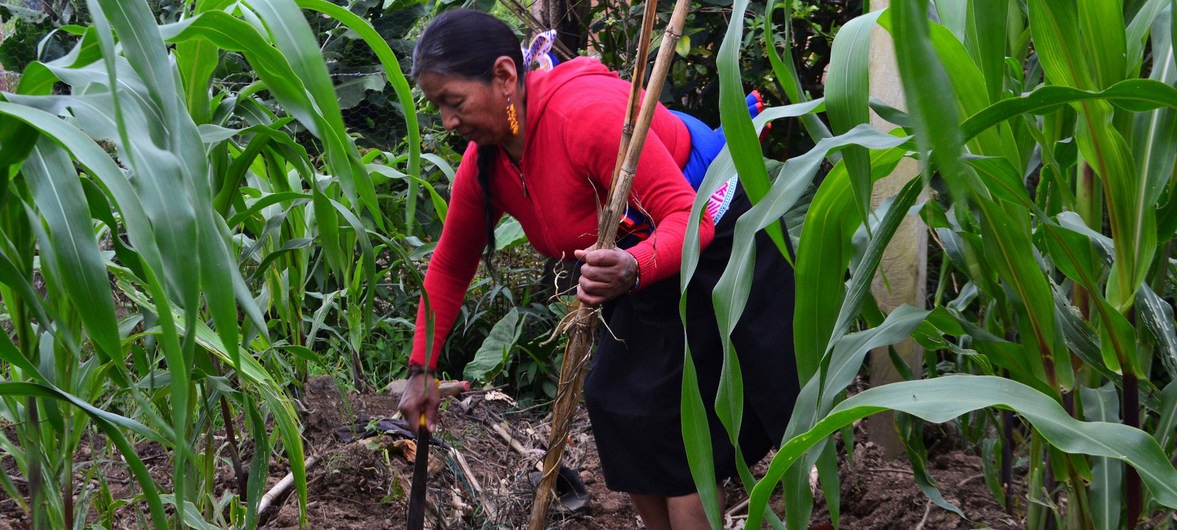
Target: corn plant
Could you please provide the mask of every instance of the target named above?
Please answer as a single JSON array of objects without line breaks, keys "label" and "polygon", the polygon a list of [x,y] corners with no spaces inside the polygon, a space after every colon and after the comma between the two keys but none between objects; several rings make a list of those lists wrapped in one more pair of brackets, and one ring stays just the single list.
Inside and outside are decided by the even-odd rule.
[{"label": "corn plant", "polygon": [[[155,528],[208,525],[254,527],[271,458],[280,454],[296,477],[298,505],[305,514],[306,486],[298,417],[285,388],[305,375],[325,313],[339,311],[355,359],[373,316],[378,253],[404,262],[411,251],[400,235],[413,229],[414,213],[399,225],[384,214],[400,206],[380,203],[399,182],[415,201],[420,189],[436,194],[419,176],[421,160],[409,87],[390,49],[365,21],[336,5],[314,0],[200,1],[188,4],[179,22],[159,25],[144,1],[95,0],[88,3],[92,25],[72,28],[76,44],[65,57],[25,68],[18,89],[0,100],[0,227],[0,294],[9,331],[0,343],[0,416],[14,427],[16,440],[0,435],[0,455],[12,459],[30,486],[26,504],[8,475],[0,476],[0,488],[21,502],[37,528],[83,527],[89,514],[111,526],[118,507],[142,500]],[[375,51],[406,110],[408,154],[361,157],[343,124],[335,91],[301,7],[328,15],[356,32]],[[103,479],[103,459],[78,463],[73,456],[87,433],[98,429],[109,443],[92,448],[118,457],[137,481],[139,493],[132,499],[113,499]],[[172,466],[171,482],[155,483],[138,453],[145,442],[165,446]],[[254,81],[239,91],[228,90],[214,79],[223,58],[248,63]],[[238,487],[218,498],[213,489],[218,463],[232,464]],[[102,486],[95,491],[77,477],[96,478]],[[239,450],[243,439],[252,439],[252,456]],[[296,131],[309,131],[312,142],[297,141]]]},{"label": "corn plant", "polygon": [[[937,423],[985,409],[1005,409],[1029,429],[1028,442],[1017,451],[1028,458],[1027,497],[1020,512],[1029,528],[1135,528],[1143,515],[1177,508],[1174,431],[1177,420],[1177,357],[1172,302],[1175,280],[1172,242],[1177,226],[1173,151],[1175,106],[1172,6],[1171,1],[945,1],[895,0],[889,9],[859,16],[836,35],[826,100],[769,109],[753,122],[735,106],[742,94],[736,60],[743,28],[733,23],[720,51],[721,109],[731,152],[708,174],[707,189],[735,170],[756,205],[737,222],[737,250],[713,297],[722,330],[734,326],[746,297],[752,234],[774,229],[812,181],[823,159],[836,163],[817,189],[800,232],[796,263],[795,349],[802,389],[780,450],[759,482],[744,468],[740,477],[751,495],[749,527],[758,527],[766,516],[776,527],[805,528],[812,508],[807,471],[816,464],[836,522],[836,454],[827,437],[860,418],[889,408]],[[882,253],[900,220],[916,211],[934,232],[944,259],[933,309],[902,307],[883,317],[867,294]],[[687,353],[683,413],[692,466],[714,525],[719,525],[702,407],[714,406],[733,440],[738,433],[742,391],[738,361],[729,342],[722,385],[714,404],[701,403]],[[956,362],[958,375],[880,386],[847,399],[842,396],[870,350],[910,338]],[[833,136],[817,140],[815,149],[790,159],[770,178],[756,147],[755,132],[769,120],[826,111]],[[869,33],[878,25],[893,35],[908,113],[897,111],[894,102],[870,102],[864,72]],[[872,180],[887,174],[904,156],[919,159],[924,175],[874,212],[867,201]],[[954,511],[920,467],[919,448],[911,452],[917,478],[932,501]],[[787,503],[784,523],[765,511],[770,492],[783,483]],[[866,126],[871,106],[901,128],[888,134]],[[684,283],[692,272],[698,250],[689,245],[684,254]],[[854,249],[855,233],[865,227],[865,245]],[[733,10],[742,14],[747,2],[736,1]],[[933,192],[930,200],[917,201],[924,189]]]}]

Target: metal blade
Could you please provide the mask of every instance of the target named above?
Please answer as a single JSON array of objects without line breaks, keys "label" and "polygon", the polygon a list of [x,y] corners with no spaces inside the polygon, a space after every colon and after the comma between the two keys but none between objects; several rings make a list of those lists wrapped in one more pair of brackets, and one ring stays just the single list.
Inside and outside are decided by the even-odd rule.
[{"label": "metal blade", "polygon": [[409,496],[407,530],[423,530],[425,513],[428,464],[428,447],[432,436],[425,424],[425,416],[422,412],[418,432],[411,491]]}]

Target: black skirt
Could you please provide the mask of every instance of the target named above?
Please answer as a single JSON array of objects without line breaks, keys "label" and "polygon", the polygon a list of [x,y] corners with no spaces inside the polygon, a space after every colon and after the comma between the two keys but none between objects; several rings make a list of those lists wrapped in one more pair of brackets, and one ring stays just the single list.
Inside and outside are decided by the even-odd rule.
[{"label": "black skirt", "polygon": [[[585,385],[585,400],[607,485],[610,490],[658,496],[681,496],[697,491],[687,461],[681,430],[681,392],[684,352],[684,333],[678,310],[680,277],[676,275],[606,304],[603,315],[608,327],[601,331]],[[733,335],[744,384],[744,416],[739,440],[744,457],[750,466],[762,458],[782,437],[799,390],[794,359],[792,329],[794,293],[793,271],[769,237],[762,232],[757,237],[755,274],[748,303]],[[735,451],[713,409],[724,357],[710,294],[725,268],[731,251],[736,219],[751,206],[741,186],[728,211],[717,226],[714,240],[701,255],[699,266],[688,287],[687,330],[704,404],[708,411],[716,477],[721,480],[736,475]]]}]

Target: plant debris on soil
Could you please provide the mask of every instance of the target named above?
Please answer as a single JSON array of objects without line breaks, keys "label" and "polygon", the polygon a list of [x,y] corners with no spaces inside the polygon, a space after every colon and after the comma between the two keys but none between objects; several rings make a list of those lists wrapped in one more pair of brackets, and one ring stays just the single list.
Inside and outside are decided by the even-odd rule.
[{"label": "plant debris on soil", "polygon": [[[414,442],[396,418],[399,394],[342,392],[330,376],[311,378],[299,400],[303,413],[308,497],[306,529],[404,529],[413,468]],[[545,406],[522,411],[506,393],[493,390],[468,392],[443,400],[440,426],[429,452],[426,527],[437,529],[526,528],[531,508],[532,474],[542,460],[549,433]],[[1022,521],[1004,512],[986,485],[980,458],[967,453],[960,442],[932,444],[927,467],[945,499],[962,510],[966,519],[929,501],[916,485],[911,466],[905,459],[886,460],[879,448],[866,441],[865,422],[856,426],[854,458],[840,457],[840,527],[848,529],[1020,529]],[[586,412],[579,410],[565,449],[564,464],[584,485],[589,497],[587,506],[575,511],[556,505],[549,512],[549,529],[622,529],[643,528],[626,495],[606,489]],[[298,503],[291,487],[284,492],[268,496],[269,507],[262,512],[262,529],[300,529]],[[726,482],[725,529],[742,529],[746,520],[747,496],[736,481]],[[156,482],[168,487],[172,467],[168,453],[153,442],[138,447]],[[0,530],[29,528],[29,519],[14,500],[0,493]],[[135,484],[123,466],[109,466],[104,473],[114,499],[135,497]],[[114,528],[135,528],[143,521],[134,502],[118,509],[114,519]],[[819,486],[810,529],[831,529],[829,513]],[[238,480],[229,464],[218,465],[217,493],[237,489]],[[273,462],[265,490],[269,493],[290,472],[287,462]],[[104,444],[98,435],[83,443],[83,452],[100,453]],[[9,459],[3,459],[5,469],[27,495],[27,490]],[[769,458],[752,468],[755,476],[764,475]],[[781,500],[773,499],[773,510],[781,514]]]},{"label": "plant debris on soil", "polygon": [[[499,391],[474,391],[444,400],[440,428],[435,436],[452,449],[431,445],[426,525],[430,528],[525,528],[530,514],[532,489],[529,476],[542,460],[549,430],[542,411],[519,412],[510,397]],[[395,417],[399,395],[342,393],[328,376],[310,380],[303,395],[306,453],[319,461],[308,473],[308,528],[361,529],[404,528],[413,465],[404,434],[384,434],[348,441],[347,433]],[[929,469],[946,500],[961,508],[967,519],[931,503],[917,487],[907,460],[885,460],[877,446],[867,443],[856,446],[852,465],[842,458],[840,527],[851,529],[891,529],[895,528],[962,529],[982,527],[1020,529],[1020,520],[1006,514],[985,485],[980,459],[957,449],[929,456]],[[582,409],[577,415],[565,454],[564,465],[578,473],[591,498],[584,514],[572,513],[555,505],[550,512],[549,529],[625,529],[642,527],[627,495],[606,490],[587,416]],[[297,501],[290,494],[264,515],[264,528],[298,528]],[[728,483],[725,527],[743,528],[747,497],[738,484]],[[812,528],[828,528],[829,518],[819,488]],[[273,469],[270,482],[275,484],[287,469]],[[753,470],[763,474],[768,458]]]}]

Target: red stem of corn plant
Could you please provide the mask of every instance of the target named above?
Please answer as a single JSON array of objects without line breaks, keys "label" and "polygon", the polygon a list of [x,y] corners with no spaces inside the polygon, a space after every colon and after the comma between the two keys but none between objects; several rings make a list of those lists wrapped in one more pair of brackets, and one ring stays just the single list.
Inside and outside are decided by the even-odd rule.
[{"label": "red stem of corn plant", "polygon": [[[221,394],[220,401],[220,407],[225,426],[226,436],[229,446],[229,454],[238,484],[238,492],[242,501],[246,501],[248,492],[248,480],[245,474],[235,433],[234,423],[232,419],[231,409],[225,396]],[[222,366],[218,359],[210,353],[210,360],[218,377],[223,374]]]},{"label": "red stem of corn plant", "polygon": [[1012,514],[1013,509],[1011,486],[1012,482],[1013,456],[1013,440],[1014,416],[1012,411],[1008,410],[1003,410],[1001,415],[1003,440],[1000,473],[1000,480],[1004,496],[1004,508],[1007,514]]},{"label": "red stem of corn plant", "polygon": [[225,427],[226,435],[229,446],[230,459],[232,463],[238,484],[239,495],[242,502],[247,502],[248,486],[248,480],[246,475],[245,475],[235,434],[235,430],[229,405],[226,397],[222,395],[220,399],[221,410]]},{"label": "red stem of corn plant", "polygon": [[[1126,464],[1124,477],[1125,485],[1126,514],[1127,530],[1134,530],[1141,515],[1142,486],[1140,476],[1134,467]],[[1128,426],[1136,428],[1140,427],[1139,406],[1139,384],[1136,374],[1126,369],[1123,376],[1123,423]]]},{"label": "red stem of corn plant", "polygon": [[[1095,175],[1092,167],[1088,164],[1082,163],[1078,175],[1078,181],[1076,187],[1076,211],[1089,226],[1098,231],[1102,220],[1095,217],[1096,207],[1094,203]],[[1073,290],[1072,301],[1084,320],[1090,319],[1090,294],[1083,287],[1076,285]]]},{"label": "red stem of corn plant", "polygon": [[[74,467],[73,457],[72,453],[64,456],[65,461],[62,469],[66,470],[65,482],[62,488],[64,519],[65,524],[72,525],[74,518],[74,476],[72,471]],[[69,427],[67,422],[66,427],[66,431],[61,438],[61,440],[69,440]]]}]

